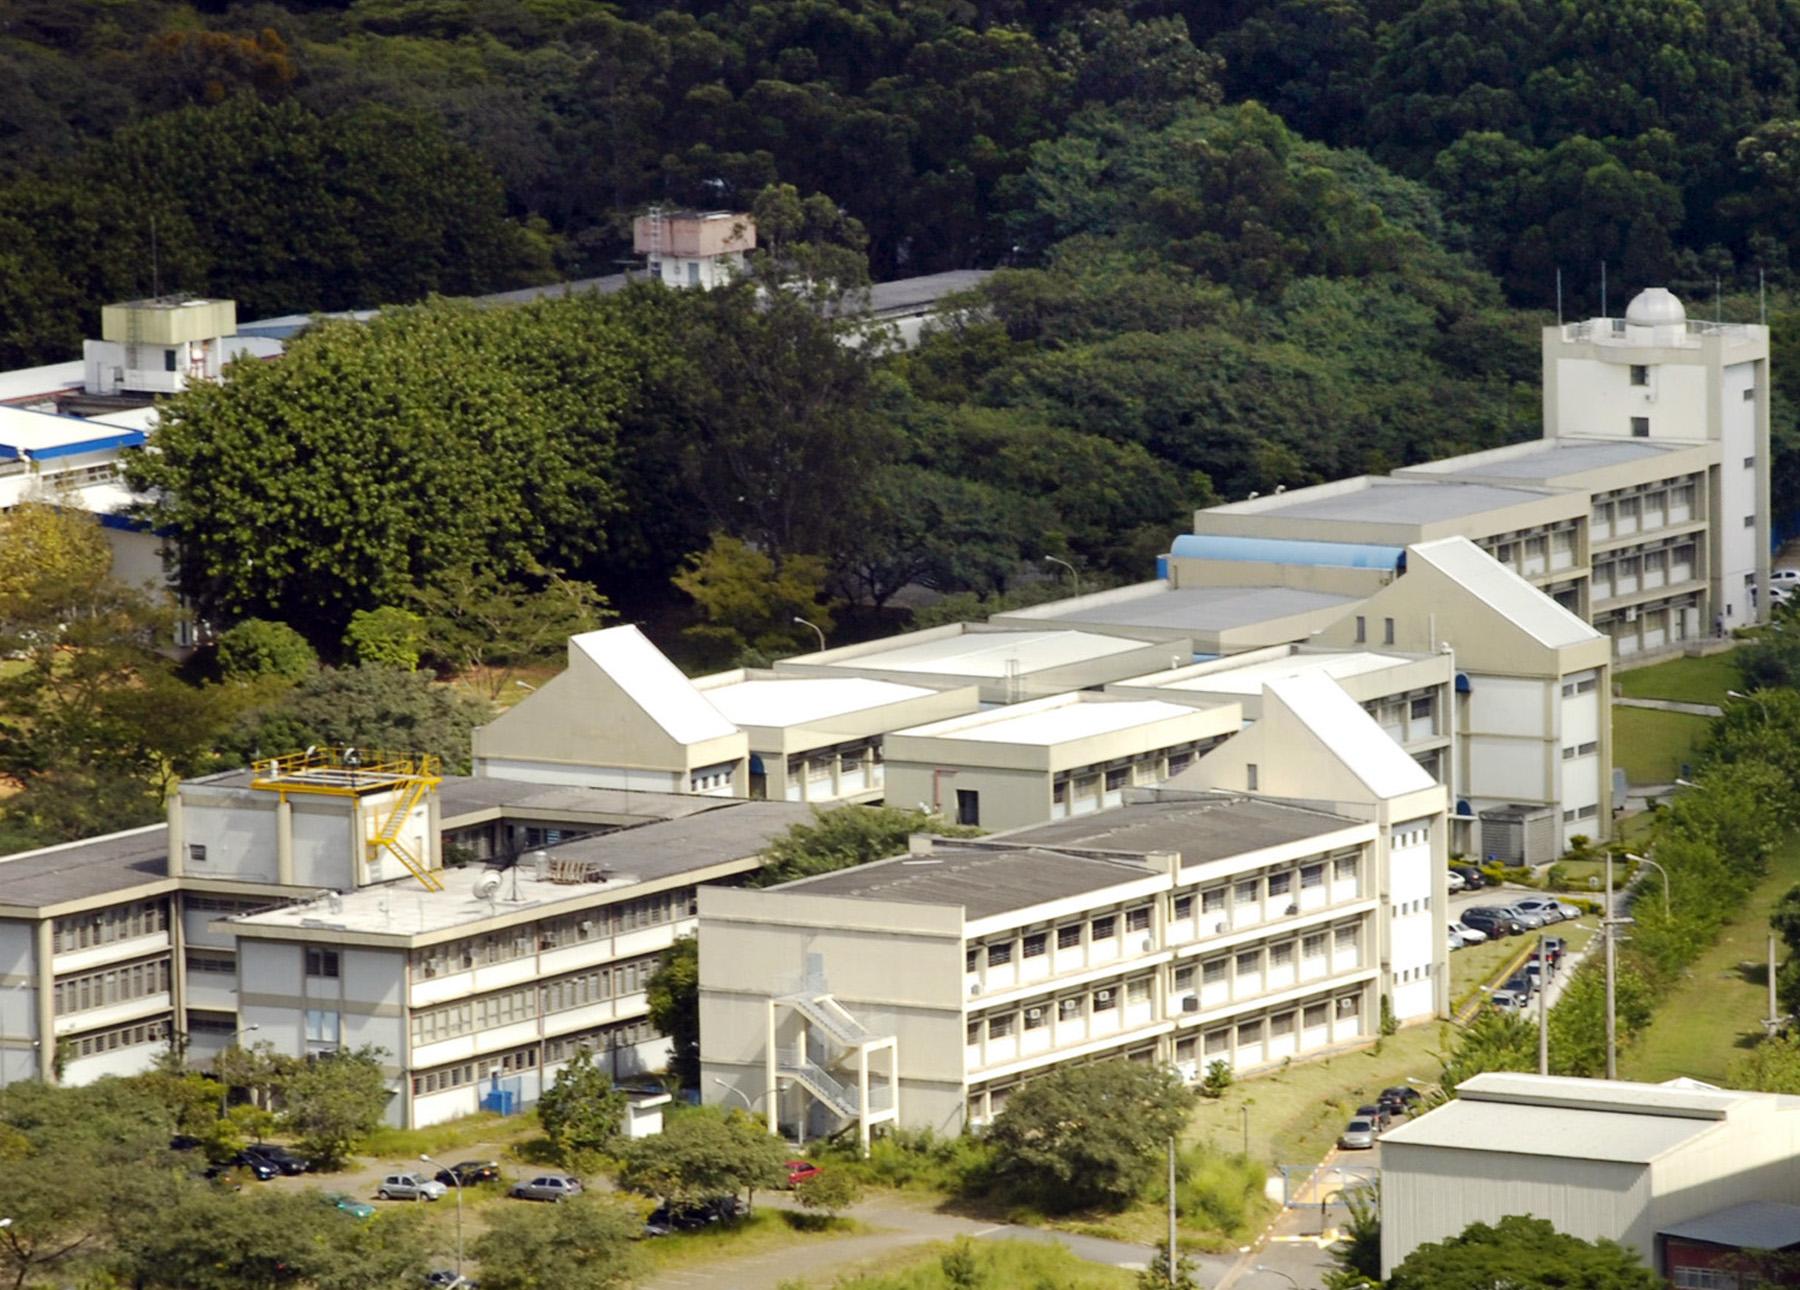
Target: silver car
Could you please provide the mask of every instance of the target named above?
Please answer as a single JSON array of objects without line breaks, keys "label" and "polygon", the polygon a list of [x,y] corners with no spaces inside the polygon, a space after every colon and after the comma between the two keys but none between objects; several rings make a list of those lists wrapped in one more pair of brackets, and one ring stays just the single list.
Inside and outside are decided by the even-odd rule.
[{"label": "silver car", "polygon": [[1340,1148],[1348,1150],[1372,1149],[1376,1144],[1378,1130],[1372,1121],[1362,1116],[1350,1120],[1340,1136],[1338,1143]]},{"label": "silver car", "polygon": [[413,1173],[396,1173],[385,1176],[377,1187],[377,1198],[385,1200],[439,1200],[446,1194],[448,1189],[434,1179],[427,1179]]},{"label": "silver car", "polygon": [[1533,930],[1543,927],[1550,919],[1543,911],[1526,908],[1514,904],[1500,907],[1501,912],[1514,920],[1527,930]]},{"label": "silver car", "polygon": [[1565,907],[1556,899],[1545,897],[1528,897],[1515,902],[1510,908],[1520,913],[1534,913],[1548,922],[1562,921],[1568,916],[1563,912]]},{"label": "silver car", "polygon": [[537,1175],[528,1180],[517,1183],[507,1193],[514,1198],[544,1201],[560,1201],[568,1197],[580,1194],[583,1190],[581,1182],[576,1178],[563,1174],[546,1173]]}]

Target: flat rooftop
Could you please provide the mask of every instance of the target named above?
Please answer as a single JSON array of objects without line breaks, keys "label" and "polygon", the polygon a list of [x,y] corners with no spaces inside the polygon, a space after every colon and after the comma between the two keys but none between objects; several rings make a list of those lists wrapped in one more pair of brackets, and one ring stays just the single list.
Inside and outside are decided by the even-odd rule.
[{"label": "flat rooftop", "polygon": [[1278,498],[1265,498],[1218,509],[1230,512],[1331,521],[1349,521],[1388,524],[1427,524],[1495,511],[1543,500],[1544,493],[1525,489],[1445,480],[1394,479],[1382,477],[1356,480],[1353,487],[1326,485],[1289,492]]},{"label": "flat rooftop", "polygon": [[[1022,674],[1109,657],[1139,649],[1151,642],[1070,630],[969,632],[822,659],[820,665],[944,676],[968,676],[998,679],[1006,677],[1013,663]],[[811,662],[818,656],[805,656],[793,662]]]},{"label": "flat rooftop", "polygon": [[730,806],[736,800],[670,793],[541,784],[501,779],[446,776],[438,789],[441,828],[456,828],[465,817],[494,813],[552,817],[587,816],[626,817],[643,821],[675,819]]},{"label": "flat rooftop", "polygon": [[143,444],[145,437],[141,431],[93,422],[82,418],[0,405],[0,460],[26,457],[39,460],[104,450],[108,448]]},{"label": "flat rooftop", "polygon": [[1164,583],[1165,590],[1108,603],[1074,607],[1058,612],[1043,612],[1055,606],[1041,606],[1029,616],[1047,622],[1078,624],[1083,623],[1203,632],[1219,632],[1319,610],[1347,607],[1360,597],[1274,586],[1173,588]]},{"label": "flat rooftop", "polygon": [[1359,821],[1322,811],[1257,797],[1226,793],[1168,796],[1162,800],[1132,803],[1090,815],[1033,826],[1006,834],[1004,839],[1031,847],[1064,847],[1137,853],[1172,852],[1179,854],[1184,868],[1334,833],[1357,826]]},{"label": "flat rooftop", "polygon": [[1159,700],[1112,700],[1076,692],[952,718],[896,732],[900,736],[954,739],[979,742],[1050,746],[1085,738],[1119,732],[1171,719],[1197,716],[1207,709]]},{"label": "flat rooftop", "polygon": [[799,894],[901,902],[909,904],[961,907],[967,920],[974,921],[1151,877],[1155,871],[1136,861],[1076,856],[1050,850],[969,848],[939,841],[927,856],[908,855],[785,884],[770,890]]},{"label": "flat rooftop", "polygon": [[740,726],[785,727],[858,712],[937,693],[934,689],[881,680],[852,677],[792,677],[773,679],[753,679],[712,687],[703,687],[700,692],[729,721]]},{"label": "flat rooftop", "polygon": [[475,867],[442,873],[446,890],[431,893],[409,879],[341,893],[333,909],[329,900],[310,901],[229,920],[244,928],[326,928],[356,933],[407,937],[443,932],[515,913],[594,904],[599,896],[757,856],[770,840],[794,824],[812,819],[811,809],[803,804],[738,800],[698,815],[621,829],[543,848],[554,860],[585,862],[608,873],[604,881],[569,883],[536,878],[533,866],[524,862],[504,872],[502,884],[492,903],[473,894],[486,869]]},{"label": "flat rooftop", "polygon": [[1269,681],[1300,675],[1315,674],[1341,679],[1387,670],[1415,661],[1404,657],[1365,651],[1332,654],[1316,653],[1290,655],[1285,658],[1249,663],[1239,667],[1218,667],[1193,676],[1156,684],[1162,689],[1195,692],[1258,696]]},{"label": "flat rooftop", "polygon": [[167,879],[167,826],[162,824],[0,857],[0,904],[32,908],[41,908],[123,891]]},{"label": "flat rooftop", "polygon": [[1575,474],[1622,465],[1666,455],[1689,448],[1692,444],[1661,444],[1642,439],[1568,440],[1543,441],[1522,451],[1502,450],[1494,455],[1476,454],[1446,459],[1410,469],[1453,480],[1471,477],[1518,480],[1522,483],[1546,484]]}]

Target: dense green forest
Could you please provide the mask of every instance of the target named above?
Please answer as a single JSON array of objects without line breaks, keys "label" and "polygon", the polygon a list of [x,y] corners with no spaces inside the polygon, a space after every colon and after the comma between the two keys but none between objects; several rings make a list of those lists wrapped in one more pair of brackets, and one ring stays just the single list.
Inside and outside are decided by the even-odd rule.
[{"label": "dense green forest", "polygon": [[[1698,313],[1754,319],[1764,279],[1775,340],[1776,512],[1800,494],[1800,315],[1793,276],[1800,223],[1800,0],[1243,0],[1219,4],[847,0],[368,0],[196,5],[157,0],[13,0],[0,11],[0,365],[72,358],[106,301],[169,288],[237,298],[242,316],[392,305],[372,324],[317,324],[283,358],[166,403],[156,446],[130,473],[162,498],[150,518],[177,540],[182,585],[211,628],[288,623],[338,679],[158,735],[121,782],[153,797],[153,777],[304,728],[322,738],[333,685],[389,686],[394,713],[420,701],[362,667],[493,673],[555,650],[544,624],[642,621],[690,667],[807,648],[805,617],[835,636],[895,629],[920,585],[946,598],[911,620],[938,621],[1055,590],[1045,557],[1073,562],[1086,585],[1142,579],[1194,506],[1530,437],[1539,431],[1539,326],[1553,320],[1559,267],[1569,316],[1598,313],[1604,262],[1613,314],[1643,285],[1668,284]],[[709,294],[647,287],[499,311],[445,298],[613,271],[628,254],[630,216],[654,202],[754,210],[762,248],[749,281]],[[865,282],[964,266],[1000,270],[912,352],[840,343]],[[391,650],[355,636],[370,614],[420,636]],[[419,714],[452,750],[467,714]],[[48,753],[7,769],[21,783],[54,764]],[[41,837],[79,827],[40,811]]]}]

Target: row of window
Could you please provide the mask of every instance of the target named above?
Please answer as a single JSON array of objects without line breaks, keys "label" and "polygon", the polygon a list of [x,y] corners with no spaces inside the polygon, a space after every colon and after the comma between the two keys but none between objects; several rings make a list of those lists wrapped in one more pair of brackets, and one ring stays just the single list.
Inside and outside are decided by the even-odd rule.
[{"label": "row of window", "polygon": [[1595,754],[1597,750],[1597,741],[1586,741],[1577,745],[1563,746],[1561,754],[1562,760],[1566,761]]},{"label": "row of window", "polygon": [[1391,907],[1393,916],[1397,917],[1429,911],[1432,907],[1431,897],[1424,897],[1405,902],[1399,902]]},{"label": "row of window", "polygon": [[552,1064],[572,1058],[576,1052],[584,1049],[594,1053],[598,1053],[627,1048],[660,1038],[659,1033],[647,1017],[548,1039],[543,1043],[545,1064]]},{"label": "row of window", "polygon": [[504,1076],[537,1069],[540,1055],[538,1046],[533,1044],[483,1059],[480,1063],[467,1062],[413,1075],[411,1088],[416,1096],[470,1085],[495,1073]]},{"label": "row of window", "polygon": [[123,1048],[166,1042],[170,1032],[170,1018],[160,1018],[117,1027],[73,1038],[68,1041],[68,1051],[71,1057],[78,1058],[93,1056]]},{"label": "row of window", "polygon": [[1578,694],[1592,693],[1597,687],[1597,678],[1592,674],[1587,674],[1580,677],[1565,680],[1561,688],[1562,697],[1572,697]]},{"label": "row of window", "polygon": [[[1647,491],[1635,495],[1625,490],[1601,495],[1593,506],[1590,522],[1597,537],[1608,537],[1616,522],[1621,533],[1660,527],[1667,523],[1684,523],[1692,518],[1696,492],[1694,483],[1682,483],[1666,489],[1654,486]],[[1633,418],[1633,432],[1638,438],[1648,435],[1648,418]],[[1643,432],[1638,433],[1638,422],[1643,422]]]},{"label": "row of window", "polygon": [[1425,845],[1430,841],[1430,820],[1417,820],[1398,825],[1390,833],[1390,847],[1403,847]]},{"label": "row of window", "polygon": [[54,987],[54,1006],[58,1016],[112,1005],[167,992],[170,988],[170,960],[166,957],[90,972],[58,980]]},{"label": "row of window", "polygon": [[1575,809],[1565,809],[1563,813],[1563,821],[1568,822],[1580,819],[1588,819],[1597,817],[1598,807],[1594,803]]},{"label": "row of window", "polygon": [[185,964],[188,974],[223,975],[235,977],[236,967],[236,956],[228,952],[206,951],[188,951],[185,956]]},{"label": "row of window", "polygon": [[[1297,1022],[1307,1032],[1328,1025],[1334,1011],[1339,1022],[1357,1019],[1362,1011],[1360,995],[1347,994],[1330,1001],[1309,1004],[1302,1008],[1248,1020],[1205,1032],[1201,1039],[1201,1049],[1207,1061],[1230,1058],[1234,1039],[1239,1050],[1262,1044],[1265,1037],[1280,1038],[1293,1034]],[[1194,1060],[1196,1046],[1191,1039],[1177,1040],[1176,1055],[1178,1061]]]},{"label": "row of window", "polygon": [[611,999],[636,994],[645,989],[658,964],[657,956],[647,956],[569,975],[415,1012],[411,1020],[412,1043],[419,1045],[486,1030]]},{"label": "row of window", "polygon": [[65,953],[150,935],[165,933],[168,927],[167,906],[165,900],[156,899],[131,903],[88,913],[57,918],[54,922],[55,953]]},{"label": "row of window", "polygon": [[182,897],[184,909],[188,911],[215,913],[234,917],[269,905],[268,901],[246,900],[184,892]]},{"label": "row of window", "polygon": [[1396,984],[1423,980],[1430,976],[1433,968],[1427,965],[1403,969],[1395,973],[1393,978]]},{"label": "row of window", "polygon": [[683,888],[657,893],[480,936],[413,950],[410,955],[413,972],[424,977],[434,977],[515,960],[558,947],[586,943],[690,918],[698,912],[694,888]]},{"label": "row of window", "polygon": [[1148,975],[1124,983],[1103,985],[1088,991],[1026,1005],[1015,1011],[989,1013],[970,1020],[967,1026],[967,1044],[979,1044],[984,1036],[990,1040],[1007,1038],[1019,1031],[1031,1032],[1047,1026],[1053,1016],[1059,1023],[1070,1023],[1089,1015],[1102,1017],[1120,1007],[1122,1002],[1129,1005],[1147,1004],[1151,1000],[1152,980]]}]

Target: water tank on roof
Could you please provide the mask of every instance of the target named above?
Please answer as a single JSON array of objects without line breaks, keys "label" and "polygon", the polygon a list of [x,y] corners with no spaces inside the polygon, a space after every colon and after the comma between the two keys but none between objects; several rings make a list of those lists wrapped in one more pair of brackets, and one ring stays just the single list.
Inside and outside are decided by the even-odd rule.
[{"label": "water tank on roof", "polygon": [[1684,326],[1686,321],[1685,308],[1676,296],[1665,287],[1650,287],[1642,291],[1630,301],[1626,313],[1627,324],[1639,326]]}]

